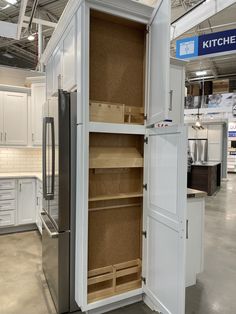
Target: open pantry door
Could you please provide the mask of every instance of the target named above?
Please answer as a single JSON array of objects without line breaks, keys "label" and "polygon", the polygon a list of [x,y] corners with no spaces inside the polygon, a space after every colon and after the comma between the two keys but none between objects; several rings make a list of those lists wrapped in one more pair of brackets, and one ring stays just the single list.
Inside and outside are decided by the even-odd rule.
[{"label": "open pantry door", "polygon": [[148,27],[148,51],[149,49],[148,58],[148,78],[147,121],[147,125],[161,121],[163,121],[167,116],[170,99],[169,73],[170,71],[170,5],[171,1],[167,0],[158,0],[157,4],[149,24]]},{"label": "open pantry door", "polygon": [[145,278],[143,287],[146,295],[146,303],[152,306],[154,310],[158,311],[164,314],[185,314],[185,242],[187,190],[187,133],[185,127],[180,127],[174,126],[165,128],[154,128],[148,130],[148,142],[145,146],[145,178],[147,185],[144,204],[144,226],[146,233],[146,238],[144,242],[143,263],[144,261],[143,276]]}]

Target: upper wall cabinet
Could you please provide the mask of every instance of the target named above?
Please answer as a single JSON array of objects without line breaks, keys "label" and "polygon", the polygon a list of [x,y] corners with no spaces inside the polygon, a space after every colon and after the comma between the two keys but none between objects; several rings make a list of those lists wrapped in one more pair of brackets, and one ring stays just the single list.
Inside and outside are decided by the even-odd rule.
[{"label": "upper wall cabinet", "polygon": [[22,93],[8,92],[3,92],[3,110],[4,132],[4,142],[1,144],[12,145],[18,145],[22,146],[27,145],[28,139],[27,135],[28,127],[28,111],[27,98],[27,94]]},{"label": "upper wall cabinet", "polygon": [[172,120],[174,124],[178,124],[183,123],[184,117],[184,108],[185,86],[185,62],[179,60],[173,59],[171,59],[170,68],[170,93],[169,108],[168,117]]},{"label": "upper wall cabinet", "polygon": [[31,91],[32,89],[32,103],[31,101],[32,107],[32,116],[31,114],[32,120],[31,118],[32,124],[32,145],[34,146],[38,146],[42,145],[42,124],[43,110],[43,106],[46,100],[45,83],[35,83],[37,84],[32,84]]},{"label": "upper wall cabinet", "polygon": [[59,46],[57,48],[53,57],[53,94],[57,93],[58,89],[62,87],[62,46],[60,43]]},{"label": "upper wall cabinet", "polygon": [[149,88],[148,111],[148,117],[147,124],[152,124],[164,120],[168,116],[168,112],[170,92],[169,80],[170,58],[170,53],[169,55],[170,47],[170,1],[162,1],[160,5],[156,9],[156,11],[149,25],[149,71],[148,84]]},{"label": "upper wall cabinet", "polygon": [[65,34],[63,41],[63,48],[62,69],[63,69],[62,76],[62,83],[63,89],[69,91],[73,89],[76,85],[76,26],[75,24],[76,18],[74,17],[68,27]]}]

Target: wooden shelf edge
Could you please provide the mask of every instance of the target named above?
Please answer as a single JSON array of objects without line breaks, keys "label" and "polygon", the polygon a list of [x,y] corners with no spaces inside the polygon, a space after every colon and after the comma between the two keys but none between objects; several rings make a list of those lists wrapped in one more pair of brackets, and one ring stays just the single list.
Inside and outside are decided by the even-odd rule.
[{"label": "wooden shelf edge", "polygon": [[143,197],[143,193],[141,192],[137,192],[139,193],[123,193],[115,195],[110,195],[110,196],[108,195],[100,196],[89,198],[89,200],[90,202],[95,201],[111,200],[116,199],[134,198]]}]

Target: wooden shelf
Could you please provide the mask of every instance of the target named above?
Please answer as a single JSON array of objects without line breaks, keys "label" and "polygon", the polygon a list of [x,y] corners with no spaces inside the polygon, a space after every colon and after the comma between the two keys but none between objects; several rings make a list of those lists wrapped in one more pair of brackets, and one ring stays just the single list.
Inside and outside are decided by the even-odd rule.
[{"label": "wooden shelf", "polygon": [[108,210],[114,209],[127,208],[141,206],[141,203],[134,203],[132,204],[125,204],[117,205],[107,206],[99,207],[89,208],[89,211],[93,211]]},{"label": "wooden shelf", "polygon": [[134,260],[118,264],[104,267],[88,271],[88,302],[90,303],[104,298],[109,297],[132,290],[137,289],[141,287],[141,260],[139,259]]},{"label": "wooden shelf", "polygon": [[134,198],[143,197],[143,193],[141,192],[137,192],[139,193],[122,193],[114,195],[103,195],[89,198],[89,201],[95,201],[112,200],[117,199]]},{"label": "wooden shelf", "polygon": [[90,155],[89,166],[91,169],[112,168],[126,168],[139,167],[143,167],[143,158],[138,150],[134,147],[90,147]]}]

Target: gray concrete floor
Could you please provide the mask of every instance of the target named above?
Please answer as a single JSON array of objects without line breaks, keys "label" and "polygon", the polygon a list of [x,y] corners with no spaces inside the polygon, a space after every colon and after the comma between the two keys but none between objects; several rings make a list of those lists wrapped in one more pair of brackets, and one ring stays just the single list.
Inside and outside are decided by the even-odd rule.
[{"label": "gray concrete floor", "polygon": [[[221,190],[211,197],[206,197],[205,240],[205,271],[199,275],[196,286],[191,287],[187,289],[186,298],[186,314],[232,314],[236,313],[236,299],[235,295],[236,287],[236,175],[229,175],[229,180],[223,183]],[[16,234],[0,236],[0,314],[56,314],[42,271],[41,264],[41,245],[40,238],[37,232],[29,232]],[[133,305],[110,312],[114,314],[146,314],[153,313],[142,303],[138,303]]]}]

